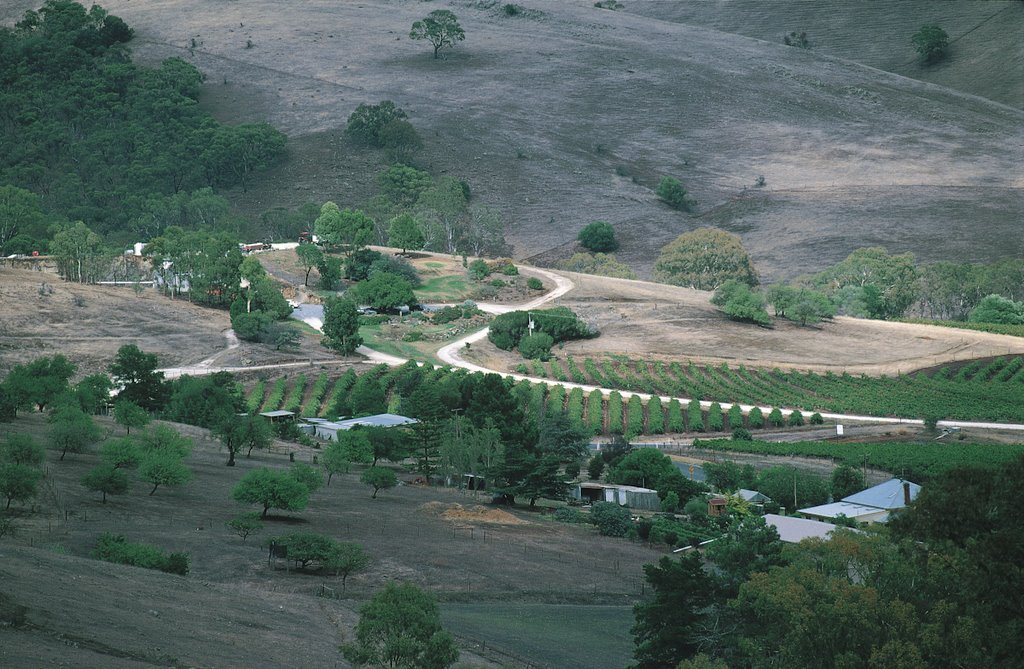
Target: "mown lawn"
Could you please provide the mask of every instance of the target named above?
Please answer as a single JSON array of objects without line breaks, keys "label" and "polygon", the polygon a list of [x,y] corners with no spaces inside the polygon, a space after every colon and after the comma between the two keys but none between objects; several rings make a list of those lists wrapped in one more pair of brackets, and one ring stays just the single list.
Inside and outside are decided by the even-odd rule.
[{"label": "mown lawn", "polygon": [[487,644],[508,652],[538,668],[565,669],[592,669],[596,667],[625,667],[631,662],[634,645],[629,630],[634,621],[631,606],[572,605],[568,604],[521,604],[508,602],[466,603],[445,602],[441,604],[442,619],[446,629],[468,640],[488,639]]},{"label": "mown lawn", "polygon": [[414,291],[421,302],[433,303],[440,302],[460,302],[468,298],[472,292],[472,287],[465,275],[445,275],[431,278],[424,281],[423,285]]}]

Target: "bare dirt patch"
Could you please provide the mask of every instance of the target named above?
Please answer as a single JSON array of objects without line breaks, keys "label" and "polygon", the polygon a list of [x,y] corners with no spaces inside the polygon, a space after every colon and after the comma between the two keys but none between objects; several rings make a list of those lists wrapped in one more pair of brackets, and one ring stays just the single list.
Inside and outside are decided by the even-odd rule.
[{"label": "bare dirt patch", "polygon": [[483,523],[513,525],[520,525],[528,522],[504,510],[478,505],[463,506],[459,503],[428,502],[420,507],[419,511],[433,515],[438,515],[444,519],[459,523]]},{"label": "bare dirt patch", "polygon": [[[692,360],[703,363],[824,371],[876,374],[903,373],[951,361],[990,356],[1024,353],[1024,338],[940,327],[840,317],[831,322],[807,328],[778,318],[771,329],[731,321],[709,302],[712,293],[664,285],[570,273],[564,273],[574,281],[577,287],[554,303],[570,308],[601,331],[599,338],[569,342],[553,352],[559,357],[571,356],[578,358],[618,355],[647,360]],[[462,356],[483,365],[510,371],[523,360],[518,353],[501,351],[484,340]]]}]

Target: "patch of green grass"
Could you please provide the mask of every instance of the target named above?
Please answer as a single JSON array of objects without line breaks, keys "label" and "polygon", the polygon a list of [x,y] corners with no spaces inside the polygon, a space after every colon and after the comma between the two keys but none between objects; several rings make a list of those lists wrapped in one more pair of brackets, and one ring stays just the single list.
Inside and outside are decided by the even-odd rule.
[{"label": "patch of green grass", "polygon": [[470,296],[472,289],[466,277],[459,275],[446,275],[432,278],[428,280],[419,288],[414,291],[421,302],[461,302]]},{"label": "patch of green grass", "polygon": [[440,604],[444,627],[464,638],[484,640],[490,645],[507,651],[538,666],[572,669],[589,669],[593,667],[621,667],[631,663],[634,645],[629,630],[634,621],[631,607],[559,604],[516,604],[503,601],[491,603],[461,603],[447,602]]}]

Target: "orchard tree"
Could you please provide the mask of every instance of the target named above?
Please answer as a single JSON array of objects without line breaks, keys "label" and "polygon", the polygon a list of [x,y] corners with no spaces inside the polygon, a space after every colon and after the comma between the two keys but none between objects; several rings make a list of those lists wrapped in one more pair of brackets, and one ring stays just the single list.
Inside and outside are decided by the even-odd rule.
[{"label": "orchard tree", "polygon": [[335,574],[342,577],[343,593],[346,588],[347,578],[351,575],[365,569],[370,564],[370,558],[360,545],[354,543],[338,542],[334,547],[327,559],[324,566],[328,569],[333,570]]},{"label": "orchard tree", "polygon": [[42,477],[42,473],[39,469],[23,464],[6,463],[0,465],[0,498],[7,499],[5,508],[9,509],[13,501],[24,502],[34,497],[37,493],[39,481]]},{"label": "orchard tree", "polygon": [[327,474],[327,485],[330,486],[331,480],[336,473],[347,473],[352,465],[346,448],[338,441],[334,441],[328,445],[320,459]]},{"label": "orchard tree", "polygon": [[325,304],[322,330],[324,335],[323,344],[341,355],[352,355],[363,342],[359,333],[359,323],[357,307],[351,300],[338,298],[329,298]]},{"label": "orchard tree", "polygon": [[294,463],[289,471],[290,475],[297,481],[306,486],[310,493],[317,492],[323,485],[323,475],[320,469],[305,463]]},{"label": "orchard tree", "polygon": [[183,485],[192,479],[192,473],[179,457],[172,453],[152,453],[143,457],[138,466],[138,477],[154,486],[149,494],[151,497],[161,485],[168,486]]},{"label": "orchard tree", "polygon": [[141,458],[141,454],[135,441],[129,438],[126,437],[109,440],[102,445],[100,451],[102,461],[108,465],[115,469],[122,469],[136,466]]},{"label": "orchard tree", "polygon": [[359,621],[355,630],[355,642],[341,646],[345,658],[356,665],[371,665],[383,667],[429,669],[446,669],[458,661],[459,653],[453,638],[442,628],[438,606],[434,597],[411,584],[399,584],[391,582],[361,608]]},{"label": "orchard tree", "polygon": [[147,411],[127,398],[114,403],[114,417],[116,423],[126,428],[126,434],[130,434],[131,427],[143,427],[150,421],[150,417]]},{"label": "orchard tree", "polygon": [[434,10],[423,19],[413,23],[410,33],[410,38],[414,40],[427,40],[433,47],[433,55],[436,60],[439,56],[439,50],[444,47],[453,48],[456,42],[464,40],[465,34],[454,13],[448,10]]},{"label": "orchard tree", "polygon": [[185,458],[191,453],[193,446],[192,440],[168,425],[158,424],[140,436],[138,442],[140,453],[144,456],[155,454],[171,456],[180,460]]},{"label": "orchard tree", "polygon": [[57,398],[69,391],[69,380],[73,375],[76,367],[60,354],[50,357],[40,357],[25,365],[15,365],[9,371],[4,382],[5,388],[17,410],[35,406],[40,413]]},{"label": "orchard tree", "polygon": [[266,518],[269,509],[275,508],[287,511],[301,511],[307,507],[309,492],[307,487],[293,478],[289,473],[265,468],[258,468],[247,473],[232,491],[232,499],[244,504],[259,504],[263,506],[262,518]]},{"label": "orchard tree", "polygon": [[361,482],[373,488],[373,493],[371,498],[375,499],[379,490],[386,490],[394,487],[399,483],[393,470],[383,467],[373,467],[371,466],[364,471],[360,478]]},{"label": "orchard tree", "polygon": [[596,221],[586,225],[578,234],[577,239],[588,251],[603,253],[615,251],[618,247],[614,229],[611,224],[603,221]]},{"label": "orchard tree", "polygon": [[273,439],[271,429],[266,420],[259,416],[246,415],[248,416],[229,416],[213,430],[229,452],[228,466],[235,466],[235,455],[243,449],[247,449],[247,458],[251,455],[252,450],[268,448]]},{"label": "orchard tree", "polygon": [[743,248],[739,237],[715,228],[701,228],[681,235],[662,249],[654,267],[656,280],[674,285],[691,287],[703,290],[713,290],[730,279],[752,286],[758,283],[757,273],[749,256]]},{"label": "orchard tree", "polygon": [[323,254],[320,248],[316,244],[310,243],[300,243],[296,248],[296,254],[301,264],[305,270],[304,281],[304,286],[308,286],[308,281],[309,275],[312,269],[319,266],[323,261]]},{"label": "orchard tree", "polygon": [[259,512],[251,512],[236,516],[225,523],[229,529],[245,541],[247,537],[260,531],[264,528]]},{"label": "orchard tree", "polygon": [[11,433],[0,447],[0,462],[5,462],[35,467],[39,467],[45,460],[45,451],[42,445],[38,444],[30,435],[18,433]]},{"label": "orchard tree", "polygon": [[49,439],[53,447],[61,452],[59,460],[63,460],[67,453],[80,453],[101,437],[101,430],[90,417],[75,406],[67,405],[57,408],[49,417]]},{"label": "orchard tree", "polygon": [[422,229],[418,221],[410,215],[403,213],[390,220],[388,234],[388,242],[391,246],[400,248],[404,255],[408,249],[421,249],[425,241]]},{"label": "orchard tree", "polygon": [[949,44],[949,35],[941,28],[935,25],[923,25],[911,38],[911,42],[922,61],[926,64],[937,62],[947,56]]},{"label": "orchard tree", "polygon": [[108,495],[116,495],[125,493],[129,486],[129,480],[126,472],[108,464],[101,464],[88,472],[81,480],[82,485],[88,490],[102,493],[102,503],[106,503]]}]

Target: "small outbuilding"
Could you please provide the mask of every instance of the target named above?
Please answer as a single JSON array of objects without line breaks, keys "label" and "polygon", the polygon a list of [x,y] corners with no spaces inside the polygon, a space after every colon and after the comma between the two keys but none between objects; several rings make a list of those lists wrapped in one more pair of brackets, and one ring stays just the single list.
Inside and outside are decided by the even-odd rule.
[{"label": "small outbuilding", "polygon": [[267,419],[272,423],[290,422],[295,420],[296,415],[293,411],[276,410],[272,411],[261,412],[259,415]]},{"label": "small outbuilding", "polygon": [[656,490],[620,484],[607,484],[595,482],[585,482],[577,485],[573,491],[572,496],[576,499],[589,503],[602,502],[613,502],[634,509],[653,511],[660,511],[660,500]]}]

